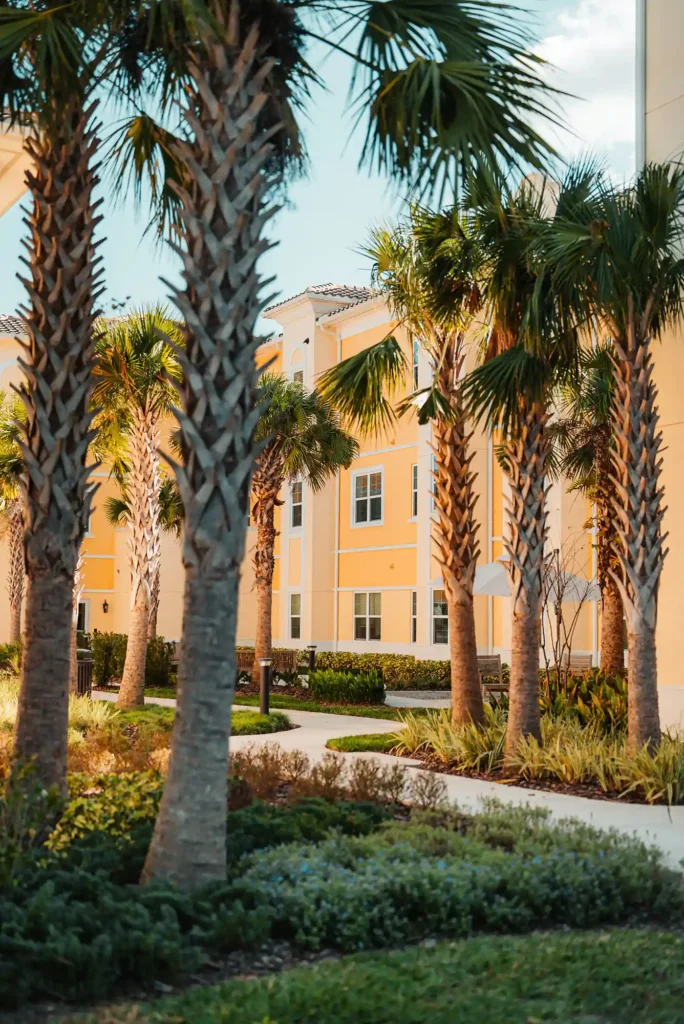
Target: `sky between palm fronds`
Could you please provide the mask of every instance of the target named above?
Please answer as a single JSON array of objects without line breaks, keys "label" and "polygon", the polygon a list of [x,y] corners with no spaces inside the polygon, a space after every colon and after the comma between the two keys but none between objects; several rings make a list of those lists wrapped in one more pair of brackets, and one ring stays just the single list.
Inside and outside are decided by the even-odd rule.
[{"label": "sky between palm fronds", "polygon": [[[326,280],[348,283],[367,283],[370,264],[357,252],[371,224],[388,219],[399,210],[401,200],[391,193],[385,180],[357,171],[360,137],[348,138],[352,119],[345,114],[349,69],[345,57],[335,54],[325,57],[322,70],[329,91],[317,92],[305,126],[312,170],[307,180],[295,183],[290,190],[290,202],[274,222],[273,232],[280,244],[264,258],[263,272],[276,277],[275,288],[284,296],[301,291],[306,285]],[[540,40],[533,48],[557,67],[552,83],[579,98],[564,101],[566,119],[573,133],[552,139],[561,153],[569,156],[588,148],[604,157],[612,175],[619,180],[629,176],[634,168],[635,100],[635,0],[509,0],[512,4],[531,10]],[[131,197],[115,210],[105,191],[104,254],[106,268],[107,302],[130,299],[130,307],[166,300],[166,290],[159,276],[174,280],[178,274],[178,262],[169,251],[144,235],[144,225],[136,215]],[[0,220],[3,272],[0,276],[0,313],[13,313],[23,298],[23,290],[15,275],[20,267],[23,203],[19,203]],[[269,333],[274,326],[266,321],[263,328]],[[322,59],[314,50],[311,62]]]}]

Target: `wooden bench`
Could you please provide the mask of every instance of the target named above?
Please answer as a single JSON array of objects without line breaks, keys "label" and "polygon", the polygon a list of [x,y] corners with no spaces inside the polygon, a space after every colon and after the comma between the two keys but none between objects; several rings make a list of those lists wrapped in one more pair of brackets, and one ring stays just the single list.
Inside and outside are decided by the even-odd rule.
[{"label": "wooden bench", "polygon": [[[273,670],[276,672],[294,672],[298,670],[300,659],[300,652],[296,650],[284,650],[273,652]],[[237,658],[237,668],[239,672],[251,672],[254,660],[254,650],[239,650],[236,652]]]},{"label": "wooden bench", "polygon": [[[503,682],[502,663],[500,655],[489,655],[485,656],[478,656],[478,671],[481,685],[486,693],[498,693],[507,692],[509,688],[509,684]],[[496,677],[498,682],[493,683],[484,681],[485,677]]]},{"label": "wooden bench", "polygon": [[592,654],[574,654],[572,653],[564,658],[564,668],[569,668],[570,672],[575,673],[583,673],[591,671],[593,667],[593,658]]}]

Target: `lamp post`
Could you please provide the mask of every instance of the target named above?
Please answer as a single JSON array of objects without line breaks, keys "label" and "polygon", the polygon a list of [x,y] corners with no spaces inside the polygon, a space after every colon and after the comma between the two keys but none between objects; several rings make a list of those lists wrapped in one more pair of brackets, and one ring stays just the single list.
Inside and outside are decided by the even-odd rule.
[{"label": "lamp post", "polygon": [[259,662],[260,664],[260,713],[264,715],[269,715],[269,710],[272,658],[261,658]]},{"label": "lamp post", "polygon": [[309,672],[313,672],[315,669],[315,659],[316,645],[310,644],[307,648],[309,659]]}]

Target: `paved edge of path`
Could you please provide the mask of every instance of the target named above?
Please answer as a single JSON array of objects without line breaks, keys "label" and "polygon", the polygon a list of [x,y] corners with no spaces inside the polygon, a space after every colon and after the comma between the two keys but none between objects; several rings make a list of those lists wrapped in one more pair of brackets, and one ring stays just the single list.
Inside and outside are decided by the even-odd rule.
[{"label": "paved edge of path", "polygon": [[[648,844],[658,846],[670,867],[680,867],[684,856],[684,806],[668,807],[661,805],[631,804],[616,800],[598,800],[438,773],[444,782],[448,799],[466,811],[481,810],[484,803],[493,799],[507,805],[546,808],[555,820],[575,818],[599,829],[612,829],[635,836]],[[392,732],[403,726],[398,721],[283,709],[296,729],[284,732],[231,738],[231,748],[237,750],[256,745],[277,744],[287,750],[301,750],[314,761],[320,760],[328,751],[326,744],[329,739],[345,736]],[[374,758],[385,764],[402,764],[411,771],[422,772],[418,762],[413,759],[380,753],[341,753],[344,758]],[[145,697],[145,703],[171,707],[175,706],[175,699]],[[117,694],[93,691],[93,698],[114,701]],[[234,711],[254,710],[234,704]]]}]

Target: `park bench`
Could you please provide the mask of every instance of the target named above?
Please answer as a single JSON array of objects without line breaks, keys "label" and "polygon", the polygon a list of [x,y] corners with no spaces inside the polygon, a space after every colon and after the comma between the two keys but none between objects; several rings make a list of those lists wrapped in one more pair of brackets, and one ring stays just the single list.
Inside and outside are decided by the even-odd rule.
[{"label": "park bench", "polygon": [[[478,656],[478,670],[480,681],[484,694],[508,692],[509,684],[503,682],[502,663],[500,655],[488,655],[486,656]],[[491,680],[491,677],[495,677],[498,681],[494,682],[489,681],[485,682],[485,679]]]}]

